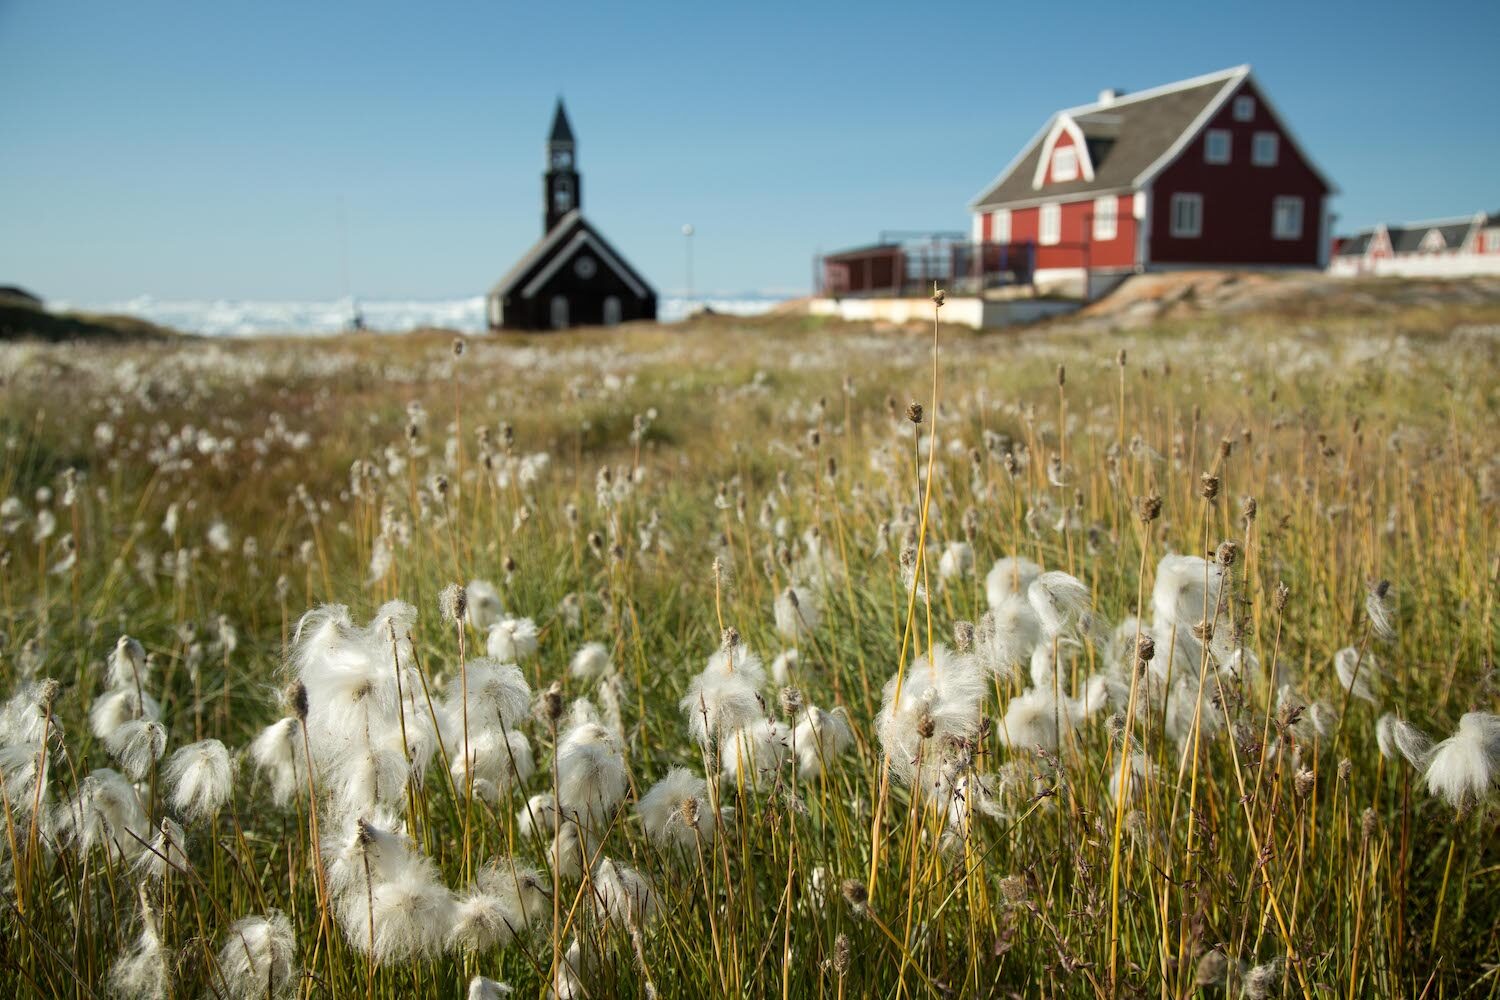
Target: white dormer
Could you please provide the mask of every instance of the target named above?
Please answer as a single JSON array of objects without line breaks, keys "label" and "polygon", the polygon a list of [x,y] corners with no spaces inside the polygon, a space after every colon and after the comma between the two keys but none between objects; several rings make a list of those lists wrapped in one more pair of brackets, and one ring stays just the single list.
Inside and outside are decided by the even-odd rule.
[{"label": "white dormer", "polygon": [[[1062,114],[1057,119],[1043,142],[1032,185],[1034,189],[1042,188],[1048,176],[1050,167],[1052,182],[1059,183],[1081,179],[1092,182],[1094,178],[1094,170],[1082,130],[1070,115]],[[1069,138],[1069,142],[1058,146],[1065,135]]]},{"label": "white dormer", "polygon": [[1448,245],[1441,232],[1435,228],[1429,230],[1423,237],[1419,245],[1419,252],[1436,253],[1446,251]]}]

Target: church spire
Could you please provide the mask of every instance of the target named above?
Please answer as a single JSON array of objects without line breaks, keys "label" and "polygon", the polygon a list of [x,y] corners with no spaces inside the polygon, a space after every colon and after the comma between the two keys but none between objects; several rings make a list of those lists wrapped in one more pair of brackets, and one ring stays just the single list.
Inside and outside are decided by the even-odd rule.
[{"label": "church spire", "polygon": [[557,102],[548,145],[563,143],[574,144],[574,137],[567,117],[562,99],[559,97]]},{"label": "church spire", "polygon": [[561,219],[581,205],[581,179],[576,168],[576,142],[561,99],[559,97],[547,145],[547,170],[544,176],[544,232],[550,232]]}]

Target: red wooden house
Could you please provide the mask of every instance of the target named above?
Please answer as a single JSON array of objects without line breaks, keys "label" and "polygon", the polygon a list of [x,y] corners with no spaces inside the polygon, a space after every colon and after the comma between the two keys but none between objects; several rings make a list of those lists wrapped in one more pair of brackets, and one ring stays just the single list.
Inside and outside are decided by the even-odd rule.
[{"label": "red wooden house", "polygon": [[1297,141],[1245,65],[1133,94],[1105,90],[1096,103],[1058,111],[972,204],[974,243],[1005,245],[1034,244],[1034,279],[1037,284],[1060,284],[1111,274],[1176,267],[1323,267],[1328,261],[1330,219],[1328,206],[1335,189]]}]

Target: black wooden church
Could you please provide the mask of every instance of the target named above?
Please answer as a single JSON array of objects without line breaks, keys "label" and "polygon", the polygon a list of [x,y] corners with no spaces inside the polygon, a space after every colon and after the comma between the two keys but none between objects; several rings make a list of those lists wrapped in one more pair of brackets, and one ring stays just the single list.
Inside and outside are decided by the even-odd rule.
[{"label": "black wooden church", "polygon": [[490,329],[550,330],[585,325],[612,325],[631,320],[654,320],[657,306],[656,294],[646,282],[581,214],[581,179],[577,167],[576,142],[560,99],[547,143],[547,168],[544,178],[544,235],[487,294],[487,316]]}]

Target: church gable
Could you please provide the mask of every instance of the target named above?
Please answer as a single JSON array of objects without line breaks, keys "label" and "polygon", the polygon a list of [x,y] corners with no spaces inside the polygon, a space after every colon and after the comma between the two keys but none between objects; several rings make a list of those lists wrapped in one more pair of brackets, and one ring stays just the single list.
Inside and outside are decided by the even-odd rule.
[{"label": "church gable", "polygon": [[577,168],[576,139],[559,100],[547,144],[547,170],[544,176],[543,199],[544,235],[491,290],[486,302],[490,328],[545,330],[584,325],[610,325],[633,320],[656,318],[656,295],[649,285],[581,215],[581,178]]},{"label": "church gable", "polygon": [[[586,284],[598,278],[606,280],[611,277],[634,295],[645,298],[651,292],[633,271],[619,259],[603,240],[584,222],[574,234],[557,248],[522,288],[522,295],[529,296],[537,294],[560,271],[571,270],[577,280]],[[601,269],[608,273],[601,274]]]}]

